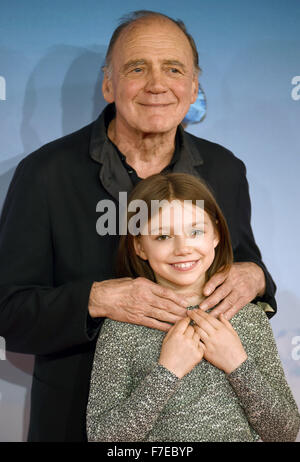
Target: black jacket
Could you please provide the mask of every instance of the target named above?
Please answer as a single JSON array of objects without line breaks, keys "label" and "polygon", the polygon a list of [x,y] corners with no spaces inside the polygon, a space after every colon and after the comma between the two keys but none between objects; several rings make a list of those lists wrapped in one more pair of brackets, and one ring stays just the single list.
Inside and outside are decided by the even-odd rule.
[{"label": "black jacket", "polygon": [[[130,178],[115,148],[106,136],[106,127],[112,115],[113,106],[108,106],[98,120],[76,132],[47,144],[21,161],[17,168],[9,189],[2,213],[0,224],[0,335],[5,338],[7,349],[11,351],[36,355],[32,386],[29,441],[86,441],[85,415],[89,389],[89,383],[96,338],[103,319],[93,320],[88,313],[88,301],[92,283],[114,277],[114,258],[118,242],[118,236],[99,236],[96,231],[96,222],[99,217],[96,207],[99,200],[106,199],[117,201],[119,191],[129,191],[133,188]],[[250,202],[244,164],[230,152],[221,146],[185,133],[180,126],[178,133],[180,141],[180,155],[171,170],[197,174],[209,184],[228,222],[236,261],[254,261],[264,269],[268,287],[264,299],[277,311],[274,298],[275,286],[263,264],[250,227]]]}]

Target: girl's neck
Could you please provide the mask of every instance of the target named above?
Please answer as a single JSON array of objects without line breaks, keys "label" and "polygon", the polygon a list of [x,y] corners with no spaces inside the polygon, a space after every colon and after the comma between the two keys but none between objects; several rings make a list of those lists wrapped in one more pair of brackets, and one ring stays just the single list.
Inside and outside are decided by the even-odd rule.
[{"label": "girl's neck", "polygon": [[194,306],[199,304],[206,298],[203,294],[203,288],[205,284],[205,280],[201,280],[197,285],[189,286],[180,286],[173,284],[166,280],[161,280],[158,276],[157,281],[158,283],[163,286],[171,289],[179,295],[183,296],[187,302],[187,306]]}]

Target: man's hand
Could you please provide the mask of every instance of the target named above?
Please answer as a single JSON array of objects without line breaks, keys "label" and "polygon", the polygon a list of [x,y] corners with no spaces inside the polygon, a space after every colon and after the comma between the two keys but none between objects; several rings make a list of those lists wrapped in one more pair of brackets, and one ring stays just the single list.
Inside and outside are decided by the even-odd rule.
[{"label": "man's hand", "polygon": [[239,262],[233,264],[229,271],[219,271],[205,284],[203,291],[204,295],[208,297],[200,304],[200,308],[205,311],[217,305],[219,305],[211,311],[211,315],[217,317],[223,312],[226,319],[230,319],[244,306],[258,296],[263,296],[265,289],[265,278],[263,270],[257,265],[251,262]]},{"label": "man's hand", "polygon": [[103,281],[94,283],[91,289],[89,303],[89,312],[92,317],[107,317],[114,320],[142,325],[164,331],[168,331],[172,325],[182,318],[186,317],[186,308],[187,304],[184,298],[176,294],[171,289],[165,288],[145,278],[140,277],[135,279],[127,278],[122,278]]}]

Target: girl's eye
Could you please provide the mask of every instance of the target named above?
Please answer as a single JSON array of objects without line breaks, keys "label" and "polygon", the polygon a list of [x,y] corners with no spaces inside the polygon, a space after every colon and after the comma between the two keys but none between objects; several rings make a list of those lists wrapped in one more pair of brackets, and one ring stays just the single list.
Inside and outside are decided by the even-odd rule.
[{"label": "girl's eye", "polygon": [[156,238],[158,239],[156,240],[161,241],[169,239],[169,236],[168,235],[161,235]]},{"label": "girl's eye", "polygon": [[191,235],[194,237],[198,237],[203,235],[204,233],[204,231],[199,229],[194,229],[196,230],[192,230]]}]

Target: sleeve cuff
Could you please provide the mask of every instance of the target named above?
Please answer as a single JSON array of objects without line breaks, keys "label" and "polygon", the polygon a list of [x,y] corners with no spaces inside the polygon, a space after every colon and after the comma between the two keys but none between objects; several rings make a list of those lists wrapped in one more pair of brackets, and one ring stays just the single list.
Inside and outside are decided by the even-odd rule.
[{"label": "sleeve cuff", "polygon": [[86,324],[86,329],[87,335],[91,341],[92,340],[96,337],[96,336],[98,333],[104,318],[100,317],[94,318],[93,319],[90,315],[88,311],[87,315]]}]

